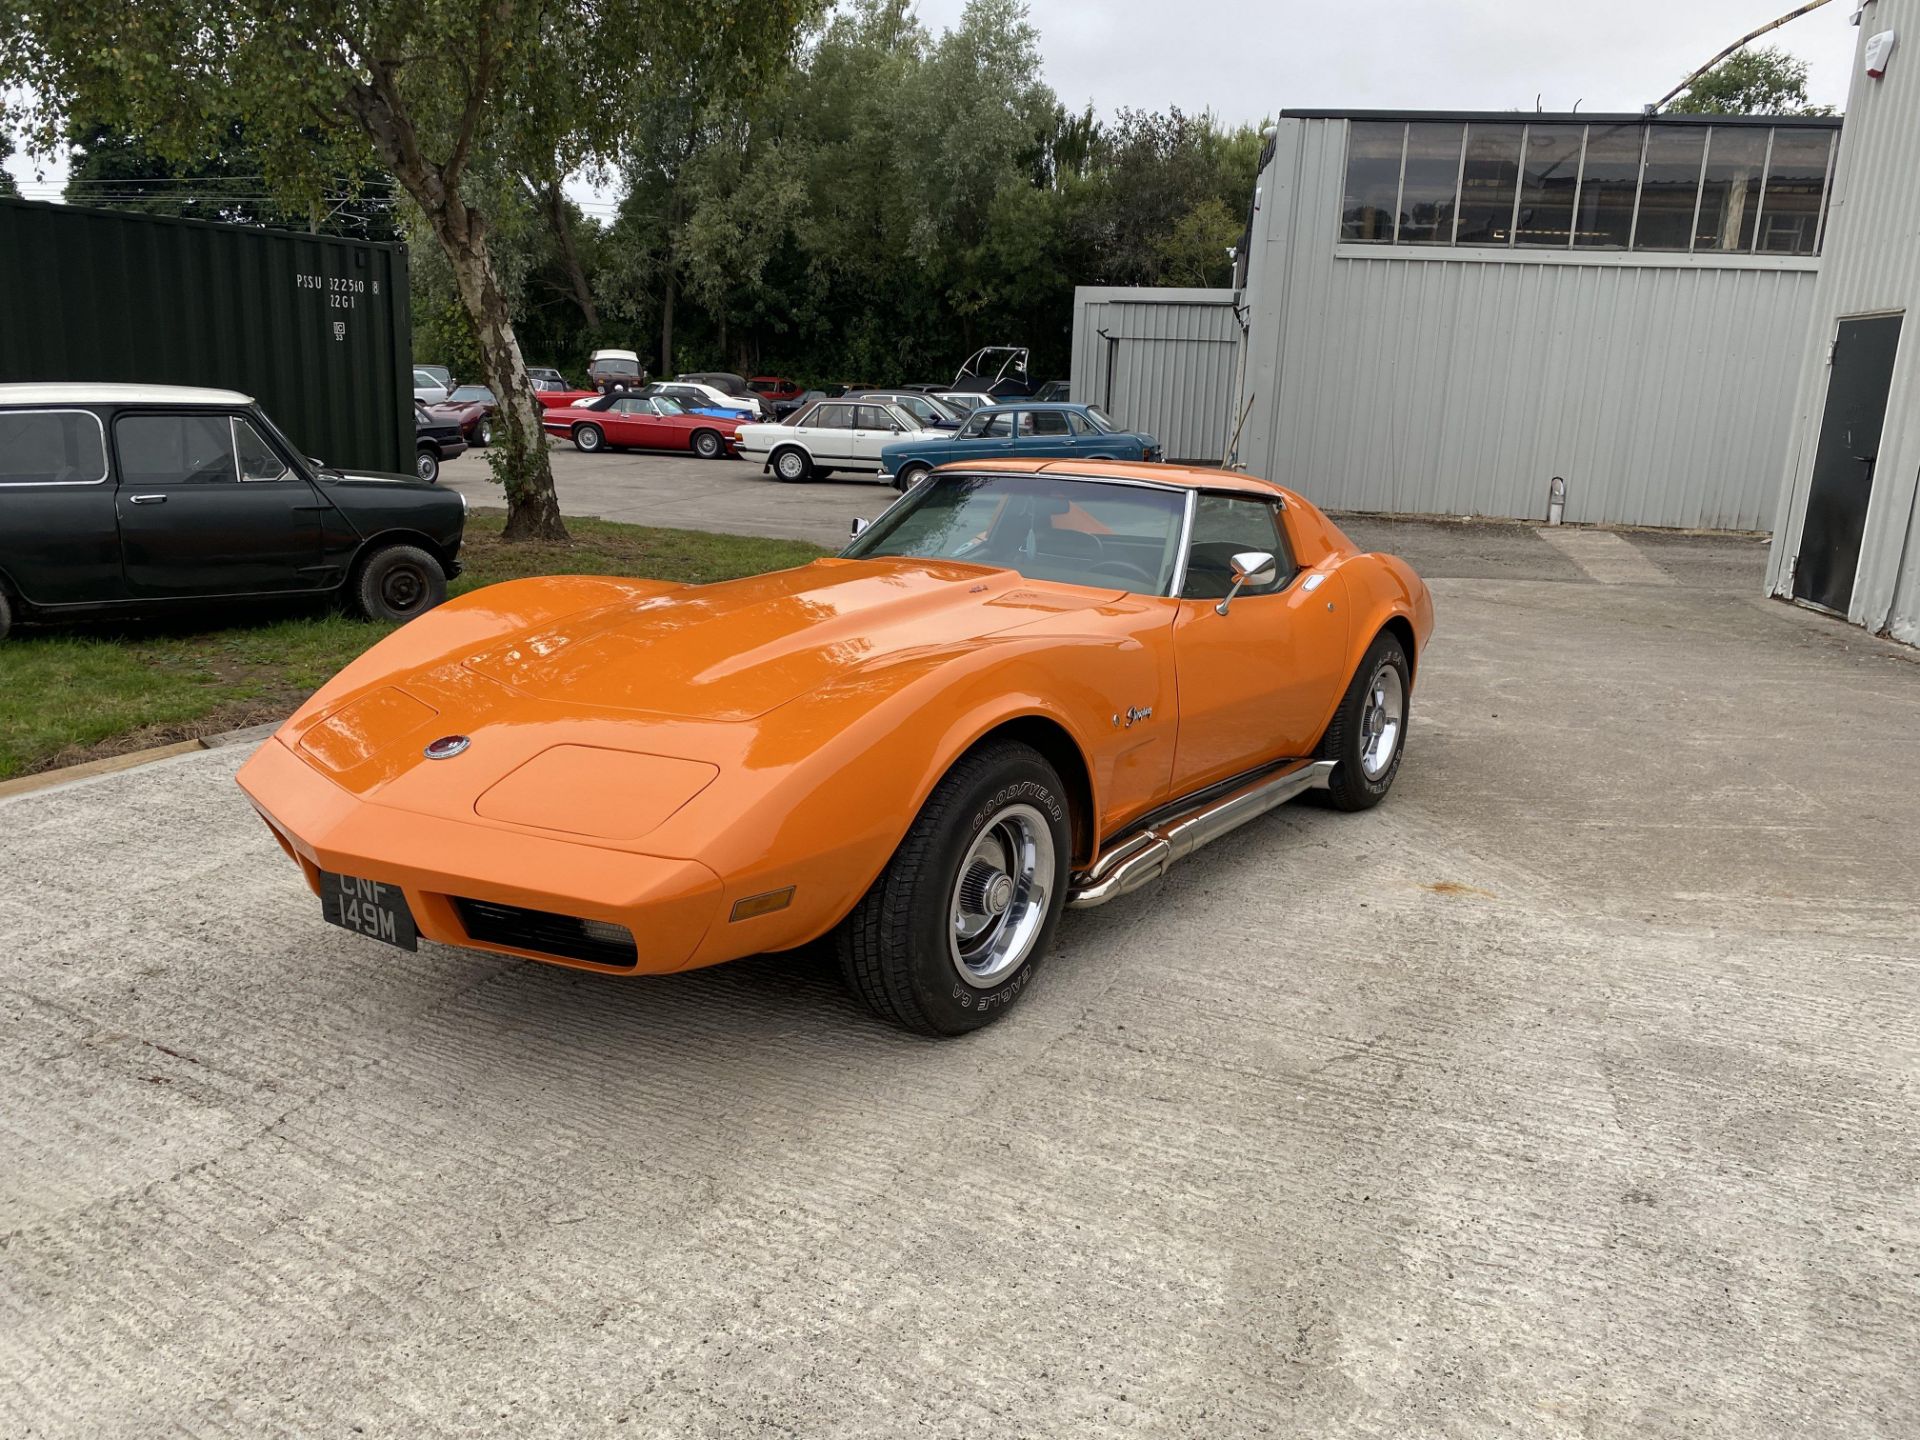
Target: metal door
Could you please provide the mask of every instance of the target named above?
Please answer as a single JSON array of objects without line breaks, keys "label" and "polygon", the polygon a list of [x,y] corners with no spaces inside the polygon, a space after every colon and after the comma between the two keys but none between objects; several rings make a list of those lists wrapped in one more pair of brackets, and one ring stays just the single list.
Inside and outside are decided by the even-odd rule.
[{"label": "metal door", "polygon": [[1900,315],[1840,321],[1831,359],[1828,392],[1813,466],[1793,584],[1794,598],[1843,615],[1849,609],[1902,323]]}]

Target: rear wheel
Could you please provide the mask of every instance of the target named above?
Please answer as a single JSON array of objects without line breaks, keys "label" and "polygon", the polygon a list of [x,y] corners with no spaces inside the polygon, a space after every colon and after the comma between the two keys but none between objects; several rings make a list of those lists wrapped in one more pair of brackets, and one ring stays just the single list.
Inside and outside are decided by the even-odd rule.
[{"label": "rear wheel", "polygon": [[723,443],[718,433],[710,430],[699,430],[692,436],[692,450],[699,458],[711,460],[719,458],[723,450]]},{"label": "rear wheel", "polygon": [[414,618],[446,600],[447,578],[437,559],[419,547],[396,543],[377,550],[363,561],[353,584],[353,599],[360,613],[370,620],[403,622]]},{"label": "rear wheel", "polygon": [[424,446],[417,450],[416,471],[418,478],[428,483],[437,483],[440,467],[440,458],[437,449]]},{"label": "rear wheel", "polygon": [[776,478],[789,484],[810,479],[812,468],[806,453],[792,446],[777,451],[772,458],[771,465]]},{"label": "rear wheel", "polygon": [[0,640],[5,640],[12,627],[14,617],[11,600],[4,587],[0,585]]},{"label": "rear wheel", "polygon": [[478,447],[489,447],[492,442],[491,418],[482,418],[475,427],[474,442]]},{"label": "rear wheel", "polygon": [[1371,807],[1384,798],[1394,781],[1404,749],[1410,690],[1410,665],[1401,643],[1391,632],[1383,631],[1373,642],[1353,678],[1320,747],[1320,758],[1337,761],[1329,781],[1328,796],[1337,808],[1351,812]]},{"label": "rear wheel", "polygon": [[605,448],[605,433],[595,424],[580,424],[573,427],[572,438],[578,450],[590,453],[599,452]]},{"label": "rear wheel", "polygon": [[877,1014],[900,1027],[931,1035],[957,1035],[988,1024],[1024,995],[1045,956],[1066,897],[1071,842],[1066,791],[1052,765],[1028,745],[1010,742],[986,746],[963,757],[935,789],[882,874],[843,923],[835,937],[847,985]]}]

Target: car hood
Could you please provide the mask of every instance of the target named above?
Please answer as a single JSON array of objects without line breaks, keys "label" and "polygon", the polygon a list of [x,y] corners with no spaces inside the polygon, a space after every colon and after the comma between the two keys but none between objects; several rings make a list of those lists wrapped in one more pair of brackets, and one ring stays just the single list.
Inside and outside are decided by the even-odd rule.
[{"label": "car hood", "polygon": [[323,484],[340,487],[355,487],[376,486],[386,488],[398,487],[428,493],[448,493],[435,483],[423,481],[416,475],[407,473],[360,470],[349,472],[330,470],[321,473]]},{"label": "car hood", "polygon": [[591,709],[717,721],[746,721],[863,669],[919,657],[1068,611],[1096,608],[1119,593],[1030,582],[1010,571],[940,561],[825,559],[800,568],[724,583],[686,588],[570,615],[525,629],[468,656],[465,667],[528,696]]}]

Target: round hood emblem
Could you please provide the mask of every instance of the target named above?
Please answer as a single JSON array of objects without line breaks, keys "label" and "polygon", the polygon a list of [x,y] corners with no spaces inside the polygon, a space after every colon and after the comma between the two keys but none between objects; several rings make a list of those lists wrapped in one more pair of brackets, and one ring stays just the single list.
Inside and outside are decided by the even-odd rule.
[{"label": "round hood emblem", "polygon": [[465,751],[471,744],[470,738],[463,735],[452,735],[439,738],[427,745],[424,750],[425,757],[434,760],[442,760],[454,757]]}]

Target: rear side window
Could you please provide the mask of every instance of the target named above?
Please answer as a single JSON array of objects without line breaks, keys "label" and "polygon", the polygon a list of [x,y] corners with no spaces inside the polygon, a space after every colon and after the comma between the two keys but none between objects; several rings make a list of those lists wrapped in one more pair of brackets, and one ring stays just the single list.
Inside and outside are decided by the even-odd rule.
[{"label": "rear side window", "polygon": [[825,404],[815,410],[809,423],[812,428],[845,430],[854,428],[853,423],[854,406],[846,404]]},{"label": "rear side window", "polygon": [[226,416],[210,414],[123,415],[114,425],[123,483],[137,486],[233,482],[237,479],[231,429]]},{"label": "rear side window", "polygon": [[1038,435],[1063,436],[1069,433],[1066,413],[1057,411],[1032,411],[1023,415],[1023,432]]},{"label": "rear side window", "polygon": [[103,431],[100,421],[88,411],[0,411],[0,485],[95,484],[105,479],[107,472]]}]

